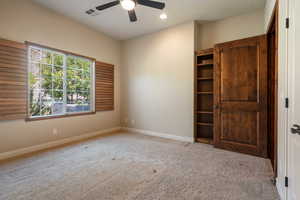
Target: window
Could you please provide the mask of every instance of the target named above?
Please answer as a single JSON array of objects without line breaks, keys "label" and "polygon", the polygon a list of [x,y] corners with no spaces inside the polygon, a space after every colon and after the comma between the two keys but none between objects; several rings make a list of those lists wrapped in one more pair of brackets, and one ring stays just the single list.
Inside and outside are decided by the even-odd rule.
[{"label": "window", "polygon": [[64,53],[34,46],[29,46],[29,90],[29,117],[33,118],[64,115],[91,112],[94,110],[94,103],[93,99],[94,95],[94,61],[82,57]]}]

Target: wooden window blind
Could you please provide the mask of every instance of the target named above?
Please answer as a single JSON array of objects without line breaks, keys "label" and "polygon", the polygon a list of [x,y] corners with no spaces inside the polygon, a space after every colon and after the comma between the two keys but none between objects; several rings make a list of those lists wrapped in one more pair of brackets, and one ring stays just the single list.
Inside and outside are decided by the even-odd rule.
[{"label": "wooden window blind", "polygon": [[95,67],[95,107],[96,111],[107,111],[114,110],[114,67],[113,65],[97,61],[96,60]]},{"label": "wooden window blind", "polygon": [[25,119],[27,111],[27,49],[25,44],[6,40],[0,38],[0,120],[8,120]]}]

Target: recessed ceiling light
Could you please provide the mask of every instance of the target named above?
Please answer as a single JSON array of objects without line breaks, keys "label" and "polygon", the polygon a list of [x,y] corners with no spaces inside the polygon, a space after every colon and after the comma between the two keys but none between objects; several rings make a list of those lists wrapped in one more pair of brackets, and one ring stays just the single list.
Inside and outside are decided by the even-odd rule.
[{"label": "recessed ceiling light", "polygon": [[167,19],[167,14],[166,13],[162,13],[160,16],[160,19],[165,20]]}]

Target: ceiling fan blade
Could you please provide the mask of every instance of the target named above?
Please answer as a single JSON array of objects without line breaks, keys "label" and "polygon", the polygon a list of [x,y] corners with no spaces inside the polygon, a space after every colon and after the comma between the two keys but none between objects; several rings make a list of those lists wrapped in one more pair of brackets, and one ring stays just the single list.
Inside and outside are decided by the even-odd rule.
[{"label": "ceiling fan blade", "polygon": [[142,5],[145,6],[146,6],[158,9],[164,9],[165,7],[165,3],[159,2],[148,0],[137,0],[137,3]]},{"label": "ceiling fan blade", "polygon": [[129,17],[131,22],[136,22],[137,21],[137,17],[135,11],[136,10],[130,10],[129,12],[128,10]]},{"label": "ceiling fan blade", "polygon": [[117,5],[120,4],[120,1],[118,0],[116,1],[115,1],[105,4],[101,5],[96,7],[97,10],[102,11],[100,10],[105,10],[106,9]]}]

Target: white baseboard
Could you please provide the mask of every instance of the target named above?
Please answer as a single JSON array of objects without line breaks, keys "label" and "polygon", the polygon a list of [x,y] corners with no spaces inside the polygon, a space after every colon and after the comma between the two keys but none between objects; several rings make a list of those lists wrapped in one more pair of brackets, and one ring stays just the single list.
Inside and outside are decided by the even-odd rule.
[{"label": "white baseboard", "polygon": [[136,133],[152,136],[164,138],[169,139],[185,142],[189,142],[194,143],[194,138],[192,137],[188,137],[172,135],[164,133],[156,132],[147,130],[131,128],[126,127],[122,127],[122,130],[124,130]]},{"label": "white baseboard", "polygon": [[277,177],[276,182],[276,187],[279,194],[281,200],[285,200],[284,189],[283,185],[281,183],[278,179]]},{"label": "white baseboard", "polygon": [[69,143],[74,142],[93,137],[104,134],[121,130],[121,127],[114,127],[116,128],[107,129],[99,131],[81,135],[67,138],[60,140],[50,142],[42,144],[24,148],[2,153],[0,153],[0,160],[2,160],[30,153],[38,151],[45,149],[54,147]]}]

